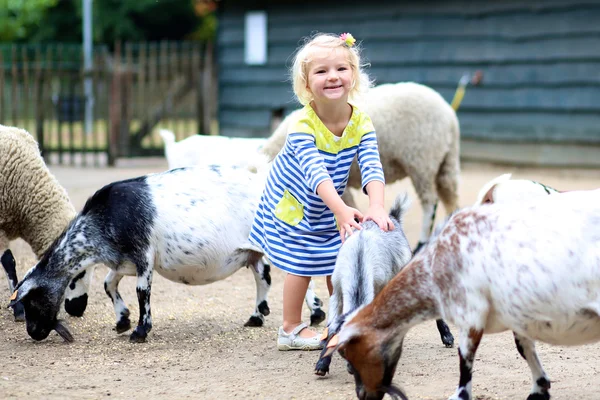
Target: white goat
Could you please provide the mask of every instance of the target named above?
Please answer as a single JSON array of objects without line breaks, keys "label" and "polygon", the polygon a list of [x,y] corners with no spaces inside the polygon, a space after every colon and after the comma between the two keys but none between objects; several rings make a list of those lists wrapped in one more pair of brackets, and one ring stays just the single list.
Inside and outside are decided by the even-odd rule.
[{"label": "white goat", "polygon": [[183,168],[112,183],[97,191],[86,203],[83,209],[45,253],[37,265],[30,269],[13,294],[13,303],[20,301],[24,304],[28,334],[34,339],[42,340],[54,329],[67,340],[73,340],[69,332],[57,319],[61,299],[70,280],[95,263],[103,263],[111,269],[105,280],[105,291],[112,300],[117,318],[116,330],[119,334],[130,329],[129,311],[118,291],[118,285],[123,275],[137,275],[137,294],[140,307],[139,324],[129,338],[134,342],[143,342],[151,328],[150,295],[153,271],[168,279],[190,285],[202,285],[224,279],[246,265],[252,268],[257,286],[256,310],[245,325],[260,327],[269,311],[266,298],[271,282],[269,267],[262,264],[262,254],[247,241],[256,208],[264,186],[264,176],[237,168],[207,167]]},{"label": "white goat", "polygon": [[475,204],[478,205],[494,203],[517,202],[526,201],[532,197],[542,196],[559,193],[557,190],[538,182],[530,180],[511,180],[511,174],[505,174],[493,179],[485,184],[479,192]]},{"label": "white goat", "polygon": [[254,168],[267,163],[267,159],[259,151],[267,140],[262,138],[247,138],[207,135],[192,135],[176,143],[174,133],[165,129],[159,130],[165,146],[165,155],[170,169],[200,165],[225,165]]},{"label": "white goat", "polygon": [[517,349],[528,364],[532,373],[533,387],[529,399],[549,399],[550,381],[543,369],[536,353],[534,343],[540,341],[556,345],[580,345],[600,340],[600,189],[592,191],[570,192],[536,198],[517,207],[499,204],[461,210],[452,216],[437,238],[424,248],[380,293],[371,304],[348,316],[339,333],[337,345],[333,343],[327,353],[340,349],[352,367],[355,376],[357,396],[361,399],[381,399],[386,392],[395,397],[407,397],[391,383],[400,356],[405,335],[411,327],[429,319],[442,317],[459,327],[460,381],[452,400],[470,400],[473,360],[483,334],[513,331]]},{"label": "white goat", "polygon": [[[380,229],[378,225],[372,221],[367,221],[362,224],[362,229],[356,231],[348,238],[340,249],[332,277],[333,293],[330,299],[327,328],[323,334],[322,340],[329,340],[338,333],[345,316],[357,309],[371,302],[374,298],[383,288],[408,262],[412,255],[409,243],[402,228],[402,218],[408,207],[409,202],[407,195],[399,195],[390,211],[390,218],[394,224],[394,230],[386,232]],[[323,376],[329,371],[331,356],[324,356],[325,348],[315,367],[315,374]],[[443,321],[439,319],[438,324],[443,343],[448,347],[452,347],[454,339],[448,327]]]}]

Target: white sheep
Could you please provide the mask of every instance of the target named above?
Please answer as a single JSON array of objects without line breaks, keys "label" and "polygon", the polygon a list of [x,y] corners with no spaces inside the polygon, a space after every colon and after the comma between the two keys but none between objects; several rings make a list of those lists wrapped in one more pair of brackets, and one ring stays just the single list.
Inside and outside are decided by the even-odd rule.
[{"label": "white sheep", "polygon": [[[41,155],[36,140],[26,131],[19,128],[0,125],[0,198],[0,260],[8,278],[9,286],[12,292],[17,283],[16,264],[9,246],[10,241],[20,237],[30,245],[38,259],[65,228],[75,215],[75,210],[69,199],[66,191],[48,169]],[[82,316],[87,304],[87,290],[92,273],[76,277],[68,289],[65,304],[66,311],[71,315]],[[23,320],[23,309],[18,303],[13,309],[16,320]]]},{"label": "white sheep", "polygon": [[511,180],[511,174],[504,174],[495,178],[483,185],[477,196],[476,205],[510,202],[518,202],[525,201],[532,197],[542,196],[559,193],[557,190],[538,182],[530,180]]},{"label": "white sheep", "polygon": [[592,191],[575,191],[530,199],[517,207],[507,204],[497,204],[461,210],[452,216],[437,238],[433,239],[380,293],[371,304],[348,316],[328,353],[341,349],[355,374],[356,392],[360,399],[381,399],[385,393],[406,398],[392,383],[405,335],[411,327],[427,320],[442,317],[459,328],[460,381],[452,400],[470,400],[473,363],[476,351],[483,334],[513,331],[518,352],[527,362],[532,374],[532,390],[528,399],[549,399],[550,381],[542,367],[535,350],[535,340],[555,345],[582,345],[600,340],[600,295],[597,289],[600,285],[600,189]]},{"label": "white sheep", "polygon": [[112,183],[102,188],[89,198],[83,209],[18,285],[13,297],[24,304],[28,334],[35,340],[42,340],[54,329],[67,340],[73,339],[57,317],[61,298],[69,281],[87,268],[97,263],[103,263],[111,269],[105,280],[105,291],[112,301],[117,319],[116,330],[121,333],[130,329],[129,311],[118,291],[118,284],[124,275],[137,275],[136,291],[140,308],[139,323],[129,338],[133,342],[144,342],[152,327],[150,297],[152,277],[155,272],[170,280],[190,285],[202,285],[224,279],[243,267],[249,266],[254,274],[257,287],[256,310],[245,325],[250,326],[261,326],[269,310],[266,297],[271,283],[270,268],[262,263],[262,252],[249,243],[248,236],[258,202],[263,191],[265,176],[240,168],[211,166],[183,168]]},{"label": "white sheep", "polygon": [[[416,252],[430,237],[439,196],[442,201],[448,214],[456,210],[458,206],[459,162],[459,147],[460,133],[458,120],[455,112],[439,93],[426,86],[410,82],[392,84],[383,84],[370,89],[359,106],[370,116],[377,132],[380,155],[387,183],[389,184],[409,176],[421,202],[423,210],[422,226]],[[294,111],[285,118],[261,149],[270,159],[274,158],[283,146],[287,137],[289,125],[299,111]],[[348,187],[361,188],[360,172],[355,161],[350,173]],[[345,191],[343,198],[348,205],[356,206],[350,191]]]},{"label": "white sheep", "polygon": [[[356,231],[346,239],[338,254],[332,278],[333,292],[329,302],[328,325],[321,339],[329,341],[339,330],[346,315],[371,302],[374,298],[393,277],[410,261],[412,254],[409,243],[402,228],[402,219],[409,205],[408,196],[400,194],[396,199],[390,211],[390,218],[394,224],[394,230],[386,232],[380,229],[378,225],[372,221],[367,221],[362,224],[362,229]],[[323,377],[329,370],[331,355],[325,356],[325,347],[315,367],[315,373]],[[438,327],[444,344],[448,347],[452,347],[454,339],[448,327],[443,321],[439,319]]]}]

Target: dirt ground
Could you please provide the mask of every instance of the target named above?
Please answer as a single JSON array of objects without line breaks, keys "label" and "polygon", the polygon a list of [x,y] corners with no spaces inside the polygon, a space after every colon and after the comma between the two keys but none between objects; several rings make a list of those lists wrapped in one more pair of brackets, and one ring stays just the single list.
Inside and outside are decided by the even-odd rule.
[{"label": "dirt ground", "polygon": [[[45,341],[35,342],[27,336],[24,324],[13,322],[11,312],[3,306],[0,310],[0,398],[86,399],[111,398],[135,399],[174,398],[342,399],[355,398],[353,380],[339,357],[334,358],[330,376],[319,378],[312,374],[319,352],[278,352],[276,348],[277,329],[281,322],[282,272],[273,271],[273,285],[269,297],[271,312],[262,328],[242,327],[254,308],[255,286],[252,274],[244,269],[223,281],[200,287],[183,286],[155,275],[152,294],[153,329],[145,344],[129,344],[128,334],[117,335],[113,328],[115,321],[112,306],[101,286],[107,269],[102,266],[96,269],[88,308],[83,318],[64,317],[75,338],[75,343],[67,344],[54,332]],[[410,399],[445,399],[452,394],[458,382],[458,350],[443,348],[433,320],[412,329],[407,336],[402,358],[398,366],[395,383],[404,388]],[[525,399],[531,387],[528,367],[516,351],[510,332],[485,337],[477,355],[474,369],[473,392],[476,399]],[[600,368],[600,344],[574,348],[554,347],[538,344],[540,357],[552,381],[552,399],[600,399],[597,379]],[[534,179],[561,190],[600,188],[600,170],[533,169],[463,163],[460,194],[462,206],[473,202],[480,187],[487,181],[502,173],[511,172],[518,178]],[[52,171],[67,189],[77,209],[81,209],[87,197],[108,182],[166,169],[166,162],[160,158],[149,161],[124,164],[115,169],[52,167]],[[405,229],[412,245],[417,241],[421,215],[420,207],[409,180],[388,186],[386,196],[389,207],[397,192],[408,191],[414,200],[405,222]],[[18,239],[11,245],[17,259],[20,278],[36,261],[28,245]],[[121,292],[132,313],[132,321],[138,319],[134,277],[125,277],[121,283]],[[317,293],[328,303],[324,279],[316,279]],[[0,282],[0,297],[9,298],[6,282]],[[362,208],[366,206],[366,198],[359,194]]]}]

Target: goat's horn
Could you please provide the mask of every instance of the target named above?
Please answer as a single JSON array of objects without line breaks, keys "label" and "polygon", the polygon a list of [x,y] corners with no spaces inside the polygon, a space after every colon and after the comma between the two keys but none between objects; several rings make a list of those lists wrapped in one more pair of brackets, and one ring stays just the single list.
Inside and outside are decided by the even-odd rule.
[{"label": "goat's horn", "polygon": [[57,321],[55,328],[54,328],[56,331],[65,341],[70,343],[74,341],[74,339],[72,335],[67,328],[61,321]]}]

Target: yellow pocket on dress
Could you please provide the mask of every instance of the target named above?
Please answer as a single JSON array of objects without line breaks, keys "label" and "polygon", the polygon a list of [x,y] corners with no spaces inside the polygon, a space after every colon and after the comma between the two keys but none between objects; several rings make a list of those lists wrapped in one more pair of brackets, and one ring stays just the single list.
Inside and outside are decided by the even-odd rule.
[{"label": "yellow pocket on dress", "polygon": [[303,205],[286,189],[281,200],[277,204],[275,208],[275,216],[282,221],[292,226],[297,226],[300,222],[304,216],[303,211]]}]

